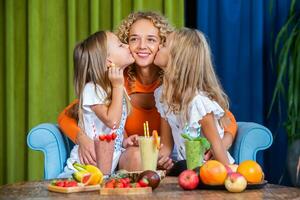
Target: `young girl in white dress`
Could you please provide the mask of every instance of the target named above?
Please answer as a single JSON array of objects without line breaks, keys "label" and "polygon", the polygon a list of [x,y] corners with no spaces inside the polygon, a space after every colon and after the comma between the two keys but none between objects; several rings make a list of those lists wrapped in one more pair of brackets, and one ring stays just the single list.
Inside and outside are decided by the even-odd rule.
[{"label": "young girl in white dress", "polygon": [[[128,45],[121,43],[117,37],[112,32],[99,31],[90,36],[75,47],[74,52],[74,79],[75,91],[78,98],[78,104],[75,104],[72,109],[78,116],[79,127],[92,139],[99,134],[110,134],[115,125],[117,136],[115,140],[115,144],[112,167],[112,173],[117,166],[122,150],[123,135],[125,122],[128,111],[128,106],[124,89],[124,82],[123,71],[126,67],[134,62],[134,60],[129,50]],[[74,172],[73,163],[76,162],[84,164],[87,161],[82,160],[78,154],[78,149],[79,145],[75,145],[70,153],[70,157],[67,161],[67,165],[64,172],[58,177],[68,177]]]},{"label": "young girl in white dress", "polygon": [[201,32],[192,29],[184,28],[170,34],[167,38],[166,42],[160,49],[156,56],[154,63],[164,69],[165,73],[163,83],[161,87],[156,89],[154,94],[155,98],[156,106],[162,118],[161,125],[161,141],[163,145],[160,152],[160,158],[159,162],[164,162],[170,155],[175,142],[177,150],[178,156],[177,160],[186,160],[184,140],[180,135],[185,132],[185,127],[187,124],[191,136],[196,137],[198,128],[201,128],[201,134],[208,139],[211,145],[211,151],[215,159],[226,165],[234,162],[233,158],[229,154],[222,143],[222,139],[224,135],[224,130],[219,122],[228,108],[228,100],[216,76],[212,63],[210,49],[204,36]]}]

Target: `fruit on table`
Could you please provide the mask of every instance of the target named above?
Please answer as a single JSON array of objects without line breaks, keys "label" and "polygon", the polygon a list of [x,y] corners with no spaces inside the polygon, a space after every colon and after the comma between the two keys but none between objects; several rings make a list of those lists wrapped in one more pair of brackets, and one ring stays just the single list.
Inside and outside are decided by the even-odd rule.
[{"label": "fruit on table", "polygon": [[198,185],[199,183],[199,179],[198,175],[195,171],[191,170],[185,170],[180,174],[178,178],[178,182],[180,187],[186,190],[191,190],[195,189]]},{"label": "fruit on table", "polygon": [[88,184],[91,185],[101,184],[103,180],[103,174],[100,170],[100,169],[95,166],[91,165],[82,165],[78,163],[75,162],[73,165],[75,169],[76,169],[81,172],[83,172],[90,173],[91,175],[90,179]]},{"label": "fruit on table", "polygon": [[54,185],[60,187],[74,187],[78,186],[78,183],[74,180],[70,179],[72,180],[53,180],[51,183],[51,185]]},{"label": "fruit on table", "polygon": [[143,179],[144,179],[144,178],[148,180],[149,184],[150,188],[151,186],[153,190],[157,188],[159,184],[161,179],[160,178],[159,174],[156,172],[151,170],[148,170],[144,171],[138,176],[137,181],[138,182]]},{"label": "fruit on table", "polygon": [[131,183],[131,181],[128,177],[126,178],[112,178],[105,183],[104,187],[107,188],[135,188],[144,187],[148,187],[148,183],[149,183],[147,179],[140,180],[139,182],[135,183]]},{"label": "fruit on table", "polygon": [[247,185],[247,181],[244,176],[236,172],[232,172],[231,174],[230,172],[225,180],[225,185],[226,189],[230,192],[241,192],[245,190]]},{"label": "fruit on table", "polygon": [[72,174],[72,175],[74,179],[78,182],[85,184],[83,185],[88,185],[92,179],[91,180],[92,176],[91,173],[83,171],[78,171]]},{"label": "fruit on table", "polygon": [[264,175],[262,169],[258,163],[252,160],[246,160],[239,164],[238,169],[237,167],[237,172],[244,176],[246,179],[248,183],[259,183],[264,180]]},{"label": "fruit on table", "polygon": [[149,186],[149,182],[148,179],[144,178],[143,178],[139,180],[138,183],[141,187],[145,187]]},{"label": "fruit on table", "polygon": [[210,160],[203,164],[203,165],[200,169],[200,178],[203,183],[209,185],[223,185],[225,180],[227,176],[227,171],[224,165],[218,161],[214,160]]}]

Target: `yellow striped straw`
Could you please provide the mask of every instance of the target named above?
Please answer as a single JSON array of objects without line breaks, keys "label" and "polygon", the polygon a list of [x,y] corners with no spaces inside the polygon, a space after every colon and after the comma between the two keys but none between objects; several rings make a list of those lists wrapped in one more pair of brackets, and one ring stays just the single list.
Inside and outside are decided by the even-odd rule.
[{"label": "yellow striped straw", "polygon": [[147,135],[146,129],[146,125],[147,124],[143,123],[144,130],[144,134],[145,138]]},{"label": "yellow striped straw", "polygon": [[147,135],[149,137],[150,137],[149,130],[149,126],[148,121],[146,121]]}]

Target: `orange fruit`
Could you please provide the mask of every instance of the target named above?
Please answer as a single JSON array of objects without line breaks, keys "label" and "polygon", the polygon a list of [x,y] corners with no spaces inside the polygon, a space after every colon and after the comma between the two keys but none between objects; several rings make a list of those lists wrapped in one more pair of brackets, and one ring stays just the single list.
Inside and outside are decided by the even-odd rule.
[{"label": "orange fruit", "polygon": [[256,162],[252,160],[246,160],[239,164],[238,169],[237,167],[237,172],[241,174],[246,178],[247,182],[252,183],[260,183],[263,179],[263,172],[261,166]]},{"label": "orange fruit", "polygon": [[157,149],[161,148],[160,147],[160,143],[158,133],[156,130],[152,130],[154,131],[152,132],[154,144],[155,144]]},{"label": "orange fruit", "polygon": [[223,185],[225,180],[227,176],[227,171],[224,165],[218,161],[214,160],[208,160],[200,169],[200,178],[203,183],[209,185]]}]

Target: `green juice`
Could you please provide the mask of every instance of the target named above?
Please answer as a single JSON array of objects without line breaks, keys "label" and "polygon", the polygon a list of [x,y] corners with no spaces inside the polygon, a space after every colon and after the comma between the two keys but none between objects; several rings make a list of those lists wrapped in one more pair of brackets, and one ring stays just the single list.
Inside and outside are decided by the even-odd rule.
[{"label": "green juice", "polygon": [[186,140],[185,143],[186,158],[187,168],[189,169],[193,169],[195,168],[203,165],[203,161],[205,150],[205,149],[200,141],[190,141]]}]

